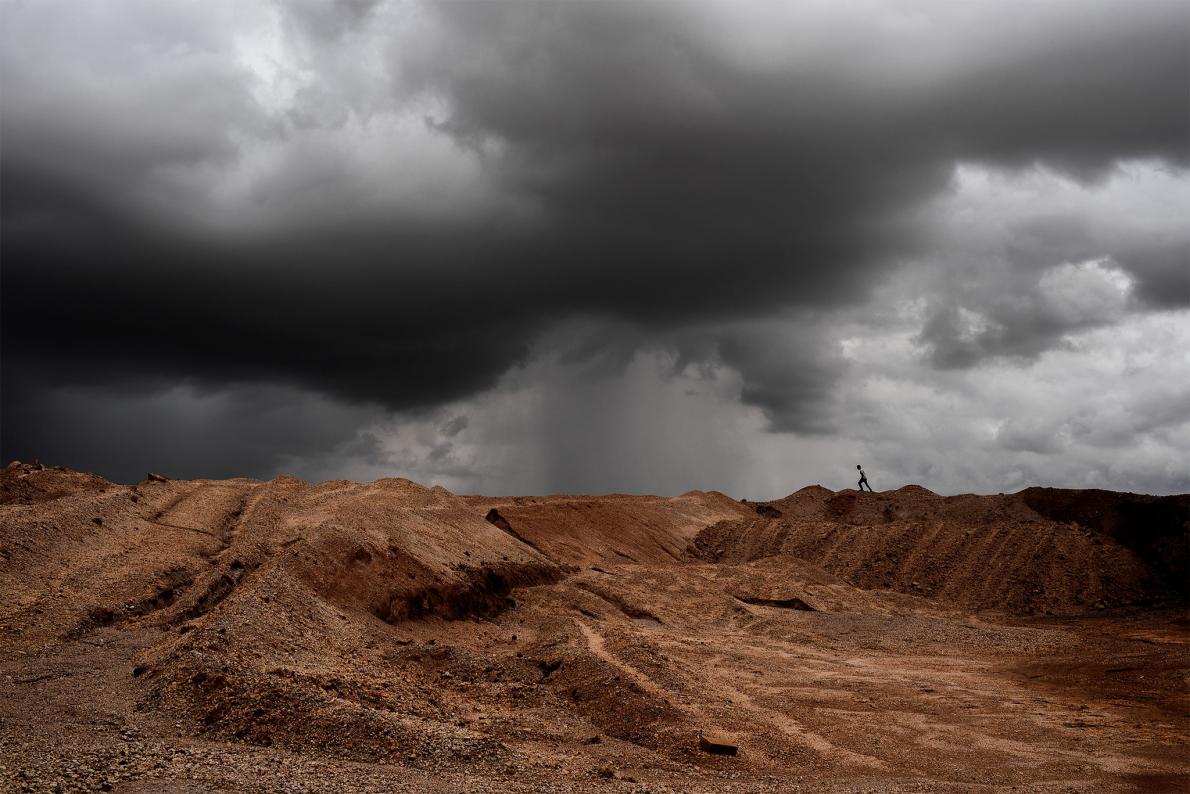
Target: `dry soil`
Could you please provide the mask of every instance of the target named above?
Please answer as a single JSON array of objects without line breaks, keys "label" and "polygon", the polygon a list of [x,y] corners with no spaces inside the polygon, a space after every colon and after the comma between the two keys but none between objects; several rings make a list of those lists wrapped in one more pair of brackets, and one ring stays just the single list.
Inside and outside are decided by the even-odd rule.
[{"label": "dry soil", "polygon": [[[14,462],[0,474],[0,782],[4,790],[224,791],[659,792],[1190,791],[1186,545],[1190,498],[1032,489],[1009,495],[941,497],[917,486],[875,495],[810,487],[769,504],[746,503],[715,492],[653,496],[474,497],[396,479],[308,484],[295,479],[109,483],[96,476]],[[734,757],[700,751],[700,732],[737,744]]]}]

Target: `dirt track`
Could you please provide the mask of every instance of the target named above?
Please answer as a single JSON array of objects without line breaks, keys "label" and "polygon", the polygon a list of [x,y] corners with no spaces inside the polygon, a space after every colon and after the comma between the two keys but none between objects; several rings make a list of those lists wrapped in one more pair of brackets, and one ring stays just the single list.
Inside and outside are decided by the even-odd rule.
[{"label": "dirt track", "polygon": [[[11,790],[225,791],[991,791],[1182,791],[1190,789],[1188,673],[1190,628],[1178,560],[1185,560],[1187,499],[1032,489],[1017,495],[940,497],[916,488],[870,495],[811,488],[760,507],[702,491],[675,497],[461,497],[401,480],[309,485],[296,480],[167,481],[117,487],[89,475],[12,465],[3,473],[0,516],[0,777]],[[699,752],[699,730],[739,741],[735,758]]]}]

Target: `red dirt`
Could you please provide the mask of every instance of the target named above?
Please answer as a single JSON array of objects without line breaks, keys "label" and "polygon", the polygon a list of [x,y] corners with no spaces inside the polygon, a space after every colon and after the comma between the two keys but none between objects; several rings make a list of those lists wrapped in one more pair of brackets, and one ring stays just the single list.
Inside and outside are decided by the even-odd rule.
[{"label": "red dirt", "polygon": [[[672,497],[460,497],[403,480],[307,484],[297,480],[155,481],[122,487],[88,475],[13,464],[3,471],[0,527],[0,779],[14,790],[211,791],[989,791],[1177,791],[1190,784],[1186,690],[1190,617],[1170,560],[1184,559],[1188,499],[1033,489],[1015,495],[941,497],[917,487],[870,495],[812,487],[760,507],[711,492]],[[740,745],[736,757],[700,751],[699,731]]]},{"label": "red dirt", "polygon": [[113,486],[110,482],[95,474],[71,471],[58,467],[48,468],[41,464],[26,464],[14,461],[0,471],[0,504],[30,504],[57,499],[61,497],[88,491],[101,492]]}]

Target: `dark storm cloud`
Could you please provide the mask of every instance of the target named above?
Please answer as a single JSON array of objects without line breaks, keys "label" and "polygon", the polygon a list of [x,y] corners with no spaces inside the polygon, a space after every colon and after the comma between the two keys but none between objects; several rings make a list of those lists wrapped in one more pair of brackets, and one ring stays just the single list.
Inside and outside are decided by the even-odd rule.
[{"label": "dark storm cloud", "polygon": [[[1040,162],[1084,180],[1100,179],[1122,158],[1160,158],[1179,169],[1187,165],[1187,8],[1181,3],[1068,4],[1034,14],[1030,5],[967,17],[939,9],[925,29],[900,33],[873,20],[830,18],[830,41],[752,59],[725,46],[712,18],[681,4],[442,3],[431,7],[419,42],[380,48],[387,60],[370,90],[344,89],[353,41],[381,18],[376,2],[283,5],[317,73],[281,108],[262,103],[249,72],[231,64],[227,19],[213,18],[195,32],[179,24],[147,24],[133,36],[112,23],[66,52],[36,46],[5,48],[0,189],[3,217],[5,412],[49,388],[188,378],[200,388],[255,382],[282,384],[391,410],[423,409],[488,388],[549,329],[579,314],[625,321],[644,339],[684,328],[730,327],[794,307],[859,306],[879,288],[883,267],[926,245],[917,209],[947,188],[959,159],[1018,169]],[[427,124],[475,156],[496,198],[525,210],[516,218],[487,205],[427,217],[355,189],[340,146],[294,143],[286,195],[263,196],[293,210],[255,228],[225,234],[208,219],[211,199],[173,171],[233,170],[251,159],[251,141],[284,146],[304,131],[333,132],[419,100],[432,104]],[[698,346],[744,373],[743,401],[765,408],[777,430],[825,429],[814,408],[826,398],[839,367],[809,344],[784,350],[763,334],[726,335]],[[1087,251],[1115,259],[1153,300],[1165,300],[1185,263],[1173,245]],[[1020,345],[1030,350],[1055,336],[1043,322]],[[46,430],[31,426],[17,434],[18,448],[33,448]],[[128,81],[103,83],[86,79],[88,65]],[[925,336],[944,340],[945,311]]]},{"label": "dark storm cloud", "polygon": [[1185,238],[1137,244],[1119,249],[1120,262],[1139,279],[1141,297],[1152,306],[1166,308],[1181,308],[1190,307],[1190,233]]},{"label": "dark storm cloud", "polygon": [[828,337],[820,317],[811,313],[809,317],[736,321],[718,326],[679,329],[666,339],[664,348],[676,353],[671,373],[682,373],[689,364],[724,365],[743,377],[739,400],[743,405],[760,408],[768,420],[768,428],[773,431],[806,434],[824,434],[836,430],[831,407],[834,386],[846,369],[846,363],[837,354],[837,341]]},{"label": "dark storm cloud", "polygon": [[740,397],[741,403],[761,408],[769,419],[769,427],[776,432],[795,432],[807,434],[827,433],[836,429],[826,408],[830,403],[841,365],[825,358],[820,352],[801,349],[792,351],[786,346],[772,344],[771,338],[746,338],[732,337],[721,342],[723,361],[741,372],[745,380]]},{"label": "dark storm cloud", "polygon": [[[126,383],[112,390],[108,384],[89,386],[14,388],[4,396],[4,444],[6,453],[27,460],[41,460],[99,472],[116,481],[137,482],[150,470],[176,476],[217,478],[247,476],[269,477],[294,470],[288,460],[329,454],[377,462],[383,459],[374,436],[357,430],[373,418],[375,410],[366,405],[346,405],[309,393],[277,386],[225,387],[213,393],[188,386]],[[9,375],[6,361],[6,388]]]},{"label": "dark storm cloud", "polygon": [[[380,234],[362,230],[345,230],[313,239],[300,234],[264,245],[217,245],[126,227],[113,239],[110,227],[75,225],[65,234],[25,233],[19,215],[5,238],[6,365],[18,370],[32,360],[53,378],[91,382],[145,371],[222,382],[261,380],[290,382],[353,400],[374,400],[396,408],[419,407],[482,388],[524,353],[541,316],[513,310],[485,282],[481,274],[466,278],[460,259],[481,256],[476,244],[435,239],[426,229]],[[377,269],[377,264],[409,257],[408,269]]]},{"label": "dark storm cloud", "polygon": [[[1043,163],[1086,179],[1101,177],[1121,158],[1159,157],[1183,167],[1188,163],[1188,11],[1178,6],[1143,5],[1132,14],[1103,4],[1081,7],[1038,32],[1029,14],[985,18],[955,32],[966,49],[959,58],[933,63],[931,72],[905,71],[915,48],[939,43],[907,36],[876,40],[862,24],[831,42],[848,55],[822,51],[808,63],[744,66],[714,51],[713,34],[680,16],[682,7],[588,4],[507,6],[455,3],[442,7],[449,24],[430,61],[405,65],[407,81],[452,100],[442,128],[467,141],[495,138],[505,149],[498,166],[508,187],[539,199],[558,228],[615,255],[628,277],[659,278],[680,298],[710,294],[783,302],[862,301],[866,268],[886,262],[914,241],[904,215],[947,184],[957,159],[1017,168]],[[615,306],[632,309],[631,297],[622,296]]]}]

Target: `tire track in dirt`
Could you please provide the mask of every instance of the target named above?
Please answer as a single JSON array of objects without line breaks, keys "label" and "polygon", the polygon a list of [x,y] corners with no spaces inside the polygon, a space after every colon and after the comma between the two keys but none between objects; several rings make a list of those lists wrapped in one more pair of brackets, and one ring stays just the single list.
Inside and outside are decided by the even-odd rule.
[{"label": "tire track in dirt", "polygon": [[[716,675],[714,682],[715,691],[729,694],[734,704],[743,706],[757,723],[772,725],[794,741],[797,746],[809,749],[828,760],[868,768],[887,769],[886,763],[881,759],[855,752],[834,744],[806,727],[785,713],[757,704],[750,694],[732,685],[721,675]],[[607,649],[605,637],[585,621],[576,620],[591,653],[614,667],[649,693],[670,701],[684,700],[679,693],[661,687],[635,667],[619,658]],[[698,722],[709,722],[708,716],[697,709],[679,705],[679,709]],[[712,662],[707,669],[718,669]],[[721,657],[713,657],[713,661],[723,661]],[[752,752],[757,754],[758,748],[753,747]],[[734,671],[739,666],[731,666]]]},{"label": "tire track in dirt", "polygon": [[888,765],[881,759],[853,751],[834,744],[821,735],[810,730],[797,720],[782,712],[760,705],[745,691],[719,680],[717,684],[725,691],[730,693],[765,722],[774,726],[800,746],[808,748],[827,760],[869,768],[886,769]]},{"label": "tire track in dirt", "polygon": [[[607,649],[605,637],[584,621],[576,620],[591,653],[630,679],[644,691],[665,702],[684,716],[685,720],[696,725],[713,725],[718,722],[713,716],[690,704],[690,696],[695,693],[664,688],[634,666],[616,656]],[[778,761],[755,745],[749,748],[750,755],[760,766],[776,766]]]},{"label": "tire track in dirt", "polygon": [[[181,494],[156,513],[154,519],[142,519],[156,526],[202,534],[213,538],[220,543],[218,550],[204,553],[204,557],[216,562],[228,551],[239,528],[246,518],[245,513],[253,496],[260,498],[261,483],[200,483],[195,487]],[[232,570],[224,571],[221,566],[205,575],[178,577],[179,571],[166,576],[167,585],[153,596],[143,600],[134,614],[143,615],[169,607],[177,603],[190,605],[182,608],[180,617],[191,618],[203,614],[228,595],[247,573],[242,566],[233,565]]]},{"label": "tire track in dirt", "polygon": [[201,483],[195,488],[181,495],[156,513],[150,522],[181,529],[204,532],[220,538],[234,525],[241,514],[249,496],[262,486],[256,483],[243,486],[236,484],[219,484]]},{"label": "tire track in dirt", "polygon": [[225,517],[221,530],[221,540],[223,547],[216,556],[216,559],[229,551],[234,540],[238,535],[242,527],[250,523],[255,510],[265,495],[266,491],[263,483],[255,483],[240,497],[235,508]]},{"label": "tire track in dirt", "polygon": [[[27,581],[15,606],[0,613],[0,620],[10,634],[31,641],[46,634],[71,640],[79,639],[104,626],[142,618],[174,603],[209,566],[205,562],[223,546],[219,531],[223,511],[216,510],[209,521],[192,514],[195,500],[206,501],[213,494],[221,504],[248,481],[215,484],[172,481],[131,486],[114,486],[85,500],[70,496],[9,511],[14,517],[12,535],[20,539],[21,563]],[[61,530],[58,522],[69,518]]]},{"label": "tire track in dirt", "polygon": [[[955,660],[950,664],[935,667],[939,659],[903,657],[893,660],[853,657],[845,661],[846,667],[866,671],[861,678],[899,684],[907,689],[923,676],[941,691],[938,697],[944,701],[962,701],[965,712],[962,724],[946,720],[936,713],[902,709],[886,710],[884,727],[926,751],[936,751],[939,758],[976,754],[993,757],[996,763],[1033,769],[1040,775],[1048,764],[1065,763],[1073,765],[1092,763],[1106,772],[1121,771],[1141,772],[1147,768],[1121,755],[1106,756],[1101,754],[1089,762],[1085,750],[1064,748],[1056,744],[1023,741],[1011,736],[1023,719],[1036,724],[1041,729],[1052,735],[1055,703],[1045,698],[1027,697],[1027,690],[1016,690],[1016,696],[1005,697],[1005,680],[989,671],[972,671],[971,664]],[[995,707],[996,703],[1024,704],[1028,702],[1045,704],[1046,720],[1029,711],[1023,712],[1014,720],[1005,723],[1003,710]],[[827,712],[844,719],[863,718],[864,713],[829,708]],[[1080,720],[1089,716],[1086,712],[1078,711]]]},{"label": "tire track in dirt", "polygon": [[761,724],[772,726],[794,742],[796,746],[810,750],[828,761],[871,769],[886,769],[887,765],[882,759],[856,752],[833,743],[823,736],[809,729],[803,724],[785,712],[762,705],[755,700],[754,696],[732,683],[739,670],[750,666],[727,660],[723,655],[714,655],[707,660],[706,669],[713,672],[713,684],[716,691],[730,694],[733,706],[743,708],[753,720]]},{"label": "tire track in dirt", "polygon": [[575,620],[581,631],[592,654],[615,668],[638,684],[644,690],[658,697],[668,699],[674,694],[659,687],[649,678],[634,667],[614,656],[606,647],[606,638],[584,621]]},{"label": "tire track in dirt", "polygon": [[150,518],[142,518],[145,522],[158,526],[208,535],[220,541],[222,547],[213,556],[217,556],[227,550],[240,527],[247,519],[246,513],[258,502],[262,495],[263,483],[201,483],[173,499]]},{"label": "tire track in dirt", "polygon": [[213,532],[208,530],[178,525],[151,519],[141,519],[144,521],[155,526],[171,529],[186,531],[206,535],[221,540],[220,536]]},{"label": "tire track in dirt", "polygon": [[182,508],[183,516],[199,523],[208,523],[213,529],[196,531],[204,531],[218,539],[221,545],[219,550],[210,556],[211,562],[218,564],[209,574],[196,579],[181,599],[181,610],[175,615],[174,620],[190,620],[206,614],[228,597],[255,568],[254,564],[248,566],[236,559],[228,567],[219,563],[230,550],[241,526],[250,520],[252,511],[264,494],[262,483],[208,485],[192,492],[191,499],[181,501],[172,508],[170,515]]}]

